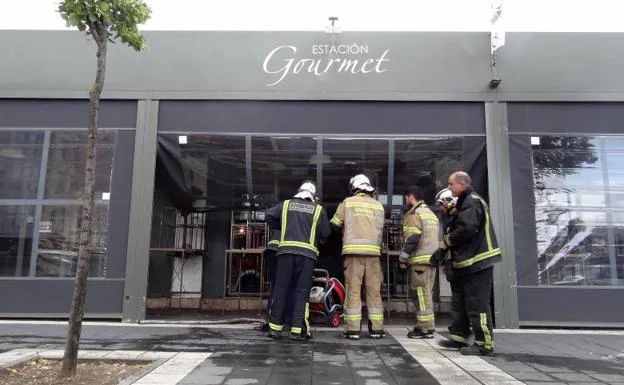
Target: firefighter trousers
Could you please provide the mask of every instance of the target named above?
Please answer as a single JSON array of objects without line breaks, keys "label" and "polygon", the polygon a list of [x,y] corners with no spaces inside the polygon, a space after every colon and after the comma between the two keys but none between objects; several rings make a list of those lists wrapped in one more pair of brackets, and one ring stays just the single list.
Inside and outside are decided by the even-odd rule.
[{"label": "firefighter trousers", "polygon": [[493,287],[493,267],[488,268],[474,273],[458,276],[457,273],[451,283],[452,293],[452,323],[449,327],[450,333],[450,338],[458,342],[467,343],[469,337],[474,331],[475,343],[478,347],[490,350],[494,348],[493,341],[493,324],[491,306],[491,298]]},{"label": "firefighter trousers", "polygon": [[310,334],[310,328],[308,318],[309,311],[308,304],[309,295],[312,283],[315,261],[308,257],[302,255],[292,254],[282,254],[277,257],[276,285],[273,297],[269,318],[269,327],[272,331],[281,332],[284,326],[285,310],[286,310],[291,283],[294,290],[294,295],[291,327],[290,332],[293,334]]},{"label": "firefighter trousers", "polygon": [[[277,271],[277,250],[265,249],[263,256],[265,259],[265,264],[267,271],[267,276],[270,286],[269,296],[267,301],[266,318],[268,323],[270,310],[275,291]],[[293,306],[294,292],[294,286],[291,285],[288,292],[288,296],[286,306],[284,313],[284,325],[291,325],[291,319]]]},{"label": "firefighter trousers", "polygon": [[361,290],[363,281],[365,286],[367,312],[371,327],[371,331],[375,332],[379,332],[383,331],[383,305],[381,297],[381,288],[382,276],[380,258],[375,256],[345,255],[344,262],[346,289],[347,293],[344,305],[345,332],[360,332],[362,315]]},{"label": "firefighter trousers", "polygon": [[420,331],[425,332],[435,330],[435,323],[433,303],[433,287],[435,282],[436,272],[436,268],[429,265],[412,265],[410,268],[410,287],[414,304],[417,312],[417,319],[416,326]]}]

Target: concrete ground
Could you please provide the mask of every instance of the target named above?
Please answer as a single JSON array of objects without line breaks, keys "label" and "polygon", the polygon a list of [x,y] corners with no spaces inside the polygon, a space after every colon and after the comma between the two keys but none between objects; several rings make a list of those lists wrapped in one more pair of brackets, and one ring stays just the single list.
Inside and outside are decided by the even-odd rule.
[{"label": "concrete ground", "polygon": [[[87,322],[82,333],[81,350],[94,354],[108,350],[107,357],[139,357],[157,353],[169,358],[160,367],[133,382],[137,384],[188,385],[213,384],[423,384],[501,384],[505,385],[530,384],[624,384],[624,332],[545,330],[499,330],[495,332],[496,355],[492,357],[465,357],[454,351],[440,348],[434,340],[413,340],[406,338],[407,326],[391,324],[387,326],[388,338],[379,341],[366,338],[356,342],[340,339],[340,330],[323,327],[315,327],[315,340],[307,343],[296,343],[288,340],[273,341],[248,325],[187,325],[170,323],[151,325]],[[66,322],[18,321],[0,321],[0,363],[26,353],[14,349],[31,349],[48,353],[62,349],[66,331]]]}]

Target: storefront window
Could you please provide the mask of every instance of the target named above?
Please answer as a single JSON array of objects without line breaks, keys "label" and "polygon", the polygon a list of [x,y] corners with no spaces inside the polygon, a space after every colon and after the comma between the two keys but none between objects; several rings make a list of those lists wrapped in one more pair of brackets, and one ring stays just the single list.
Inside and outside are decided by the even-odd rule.
[{"label": "storefront window", "polygon": [[28,276],[32,246],[34,214],[34,206],[0,206],[0,276],[4,277],[19,276]]},{"label": "storefront window", "polygon": [[21,199],[36,198],[40,171],[44,132],[4,131],[0,133],[0,199]]},{"label": "storefront window", "polygon": [[[80,237],[80,228],[82,208],[80,204],[70,206],[44,206],[40,223],[39,238],[39,248],[36,269],[36,277],[72,277],[76,275],[77,260]],[[92,249],[89,266],[89,277],[106,277],[107,242],[108,234],[108,204],[97,204],[92,215],[92,233],[90,238]]]},{"label": "storefront window", "polygon": [[440,189],[447,187],[448,176],[453,171],[461,168],[463,151],[462,146],[463,138],[416,138],[414,139],[395,139],[395,146],[394,184],[393,191],[394,197],[392,201],[393,206],[401,206],[403,202],[403,194],[408,186],[417,185],[424,190],[426,203],[433,203],[435,196]]},{"label": "storefront window", "polygon": [[229,209],[235,205],[239,205],[246,199],[243,195],[247,194],[246,173],[245,136],[214,136],[202,135],[182,136],[174,135],[175,142],[179,149],[179,161],[181,165],[182,179],[183,186],[177,186],[185,191],[189,198],[193,200],[193,205],[200,208]]},{"label": "storefront window", "polygon": [[536,223],[538,255],[538,285],[624,286],[624,261],[622,257],[624,214],[619,198],[624,197],[624,167],[620,161],[624,159],[624,141],[617,137],[567,136],[540,136],[531,138],[533,163],[533,173],[536,209]]},{"label": "storefront window", "polygon": [[384,139],[323,138],[322,171],[322,197],[324,202],[340,202],[347,196],[350,178],[360,173],[364,173],[371,181],[378,196],[387,195],[387,185],[389,140]]},{"label": "storefront window", "polygon": [[251,168],[253,187],[253,193],[261,205],[270,206],[278,202],[293,196],[304,180],[310,180],[316,183],[317,177],[317,140],[310,137],[252,137]]},{"label": "storefront window", "polygon": [[[87,133],[83,131],[77,132],[56,131],[51,133],[50,145],[45,188],[45,199],[80,199],[84,191],[87,138]],[[98,133],[97,139],[96,152],[95,192],[97,200],[104,193],[110,193],[111,176],[117,133],[112,131]]]}]

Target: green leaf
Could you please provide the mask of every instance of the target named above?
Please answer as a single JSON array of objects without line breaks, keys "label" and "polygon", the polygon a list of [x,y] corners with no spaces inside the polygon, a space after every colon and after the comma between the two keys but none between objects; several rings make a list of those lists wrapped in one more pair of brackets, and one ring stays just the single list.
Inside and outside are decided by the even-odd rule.
[{"label": "green leaf", "polygon": [[73,26],[79,26],[81,23],[82,25],[82,20],[79,14],[75,13],[70,13],[68,19],[68,23]]},{"label": "green leaf", "polygon": [[110,9],[110,5],[106,2],[100,1],[97,5],[104,13],[108,13]]}]

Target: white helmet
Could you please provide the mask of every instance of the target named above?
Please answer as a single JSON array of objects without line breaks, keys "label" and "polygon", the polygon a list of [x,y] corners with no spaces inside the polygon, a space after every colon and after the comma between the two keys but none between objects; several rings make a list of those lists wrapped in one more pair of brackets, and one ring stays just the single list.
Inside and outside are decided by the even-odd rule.
[{"label": "white helmet", "polygon": [[454,197],[451,190],[446,188],[438,192],[436,196],[436,203],[441,205],[447,212],[455,208],[457,201],[457,197]]},{"label": "white helmet", "polygon": [[351,178],[349,185],[349,191],[352,195],[357,191],[363,191],[373,193],[374,189],[370,182],[369,178],[363,174],[359,174]]},{"label": "white helmet", "polygon": [[306,199],[310,200],[310,201],[314,202],[316,198],[316,186],[311,182],[304,182],[299,188],[297,192],[298,193],[294,195],[295,198]]},{"label": "white helmet", "polygon": [[315,286],[311,288],[310,293],[309,302],[312,303],[321,303],[323,299],[324,291],[323,287]]}]

